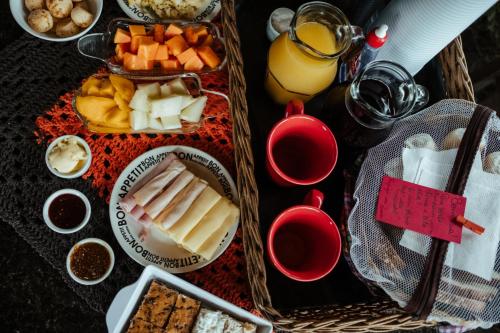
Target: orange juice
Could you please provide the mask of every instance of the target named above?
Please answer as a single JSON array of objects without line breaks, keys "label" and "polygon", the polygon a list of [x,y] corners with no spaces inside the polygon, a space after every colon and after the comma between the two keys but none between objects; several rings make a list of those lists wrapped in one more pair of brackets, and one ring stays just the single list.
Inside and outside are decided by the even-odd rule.
[{"label": "orange juice", "polygon": [[[297,98],[306,101],[310,99],[316,94],[327,88],[334,80],[337,70],[337,58],[323,58],[312,51],[306,50],[300,47],[288,36],[289,32],[284,32],[271,45],[268,56],[268,65],[265,84],[266,90],[277,103],[286,104],[291,98]],[[326,26],[317,22],[307,22],[295,27],[296,34],[299,40],[308,45],[316,51],[329,55],[336,54],[339,50],[336,39],[332,31]]]}]

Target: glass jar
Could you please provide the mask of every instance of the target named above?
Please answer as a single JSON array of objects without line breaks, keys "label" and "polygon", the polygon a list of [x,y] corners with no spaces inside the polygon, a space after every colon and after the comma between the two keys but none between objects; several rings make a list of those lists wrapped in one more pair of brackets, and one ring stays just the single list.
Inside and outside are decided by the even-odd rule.
[{"label": "glass jar", "polygon": [[333,88],[328,95],[323,111],[323,115],[337,138],[344,144],[352,147],[367,148],[374,146],[383,141],[388,135],[395,121],[406,117],[419,110],[427,104],[429,98],[427,89],[420,85],[416,84],[412,76],[401,66],[395,63],[387,61],[376,61],[368,64],[363,71],[357,74],[352,83],[347,83]]},{"label": "glass jar", "polygon": [[335,78],[337,70],[337,60],[350,46],[354,35],[353,30],[346,17],[340,9],[326,2],[316,1],[307,3],[299,7],[293,18],[288,32],[284,32],[271,44],[268,55],[268,63],[265,82],[266,89],[275,102],[285,104],[292,99],[307,101],[330,85]]}]

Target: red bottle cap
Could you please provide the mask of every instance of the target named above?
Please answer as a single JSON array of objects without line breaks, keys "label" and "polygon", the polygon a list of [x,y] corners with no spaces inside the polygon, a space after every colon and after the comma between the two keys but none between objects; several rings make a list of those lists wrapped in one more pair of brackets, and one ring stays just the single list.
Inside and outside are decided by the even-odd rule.
[{"label": "red bottle cap", "polygon": [[384,24],[372,30],[367,36],[366,41],[368,45],[374,48],[378,48],[380,47],[386,42],[387,38],[387,34],[388,26]]}]

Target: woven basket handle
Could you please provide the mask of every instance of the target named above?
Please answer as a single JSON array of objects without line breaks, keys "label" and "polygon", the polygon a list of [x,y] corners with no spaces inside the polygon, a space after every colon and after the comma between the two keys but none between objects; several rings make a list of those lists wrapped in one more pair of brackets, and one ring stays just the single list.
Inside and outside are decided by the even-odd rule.
[{"label": "woven basket handle", "polygon": [[[446,192],[462,195],[464,191],[475,157],[480,145],[485,129],[493,111],[491,109],[478,105],[475,110],[470,120],[460,144],[452,170],[450,174],[446,188]],[[437,295],[443,266],[447,249],[449,242],[441,239],[433,238],[430,250],[425,263],[423,273],[416,289],[406,307],[405,310],[416,315],[419,319],[423,320],[427,318],[431,311]]]}]

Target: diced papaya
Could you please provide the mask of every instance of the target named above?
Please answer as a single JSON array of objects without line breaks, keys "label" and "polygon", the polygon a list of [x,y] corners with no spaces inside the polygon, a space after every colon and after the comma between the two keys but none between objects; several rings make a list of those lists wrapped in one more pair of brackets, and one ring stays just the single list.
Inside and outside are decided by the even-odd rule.
[{"label": "diced papaya", "polygon": [[93,91],[99,91],[101,83],[101,80],[95,77],[89,77],[84,83],[82,86],[82,96],[86,96],[89,95],[89,89],[93,87],[95,87],[92,89],[97,89]]},{"label": "diced papaya", "polygon": [[201,46],[211,46],[213,42],[213,36],[210,34],[208,34],[208,35],[204,37],[203,41],[201,42]]},{"label": "diced papaya", "polygon": [[101,83],[101,86],[99,92],[99,96],[104,97],[114,98],[115,90],[109,79],[103,79]]},{"label": "diced papaya", "polygon": [[122,44],[117,44],[115,48],[115,54],[116,52],[115,58],[119,63],[123,62],[123,56],[125,53],[130,51],[130,43],[120,43]]},{"label": "diced papaya", "polygon": [[169,58],[168,50],[168,46],[164,44],[163,45],[159,45],[154,60],[160,61],[163,60],[168,60]]},{"label": "diced papaya", "polygon": [[133,36],[132,39],[130,47],[130,51],[135,54],[138,52],[139,46],[141,44],[145,42],[146,41],[154,41],[152,36],[143,36],[137,35],[139,36]]},{"label": "diced papaya", "polygon": [[117,106],[114,100],[110,98],[94,96],[77,96],[76,101],[76,105],[77,111],[89,121],[95,123],[102,123],[106,116],[107,112]]},{"label": "diced papaya", "polygon": [[215,68],[219,65],[221,61],[220,59],[210,46],[202,46],[197,49],[197,51],[199,56],[203,61],[206,64],[211,68]]},{"label": "diced papaya", "polygon": [[161,67],[165,70],[180,70],[182,67],[178,60],[176,59],[167,59],[169,60],[164,60],[160,61]]},{"label": "diced papaya", "polygon": [[114,43],[120,44],[121,43],[129,43],[131,42],[131,38],[130,33],[120,28],[117,28],[117,29],[114,36]]},{"label": "diced papaya", "polygon": [[181,35],[183,33],[183,29],[179,27],[174,24],[170,24],[167,28],[165,32],[165,36],[168,40],[169,39],[177,35]]},{"label": "diced papaya", "polygon": [[196,55],[192,57],[184,64],[184,69],[188,71],[198,71],[202,69],[203,69],[204,65],[203,61]]},{"label": "diced papaya", "polygon": [[155,58],[159,45],[159,43],[154,41],[145,41],[139,45],[138,53],[137,56],[145,60],[155,60]]},{"label": "diced papaya", "polygon": [[153,69],[154,65],[154,60],[147,60],[136,55],[127,52],[124,56],[124,65],[125,69],[130,70],[149,70]]},{"label": "diced papaya", "polygon": [[191,47],[183,52],[177,56],[178,61],[183,65],[188,62],[189,59],[197,55],[196,51]]},{"label": "diced papaya", "polygon": [[177,35],[171,38],[172,39],[167,40],[166,44],[168,47],[169,53],[175,56],[179,55],[181,53],[187,49],[188,49],[188,46],[184,38],[180,35]]},{"label": "diced papaya", "polygon": [[159,43],[162,44],[164,43],[165,33],[165,26],[162,24],[155,24],[154,27],[154,40]]},{"label": "diced papaya", "polygon": [[[127,103],[130,102],[130,101],[132,97],[135,92],[135,87],[133,82],[127,79],[115,74],[110,74],[109,79],[111,83],[115,89]],[[124,56],[124,61],[127,56],[127,55],[131,55],[133,54],[127,52]]]},{"label": "diced papaya", "polygon": [[144,36],[146,33],[145,26],[143,25],[129,25],[129,30],[132,37],[140,35]]},{"label": "diced papaya", "polygon": [[186,28],[184,34],[186,40],[189,45],[193,46],[197,44],[198,40],[198,35],[193,27],[190,26]]}]

